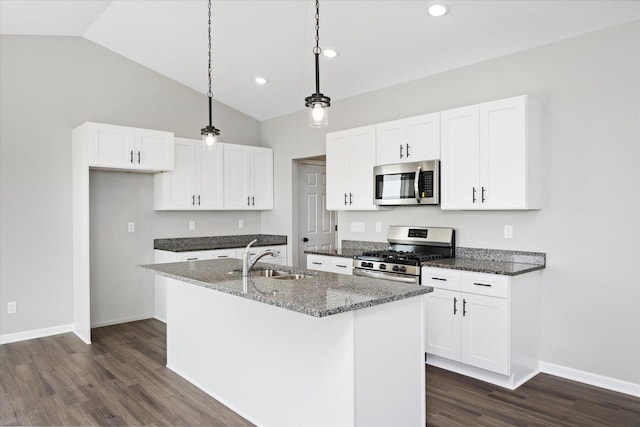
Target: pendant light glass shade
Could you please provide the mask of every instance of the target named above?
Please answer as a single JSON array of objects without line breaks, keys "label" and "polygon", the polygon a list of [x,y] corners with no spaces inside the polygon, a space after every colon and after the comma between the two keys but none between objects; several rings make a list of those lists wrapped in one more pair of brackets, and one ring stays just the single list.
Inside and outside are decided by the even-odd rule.
[{"label": "pendant light glass shade", "polygon": [[[314,128],[325,127],[328,125],[328,121],[329,107],[328,103],[320,101],[318,102],[312,102],[308,105],[308,112],[309,126]],[[306,103],[309,104],[309,102]]]}]

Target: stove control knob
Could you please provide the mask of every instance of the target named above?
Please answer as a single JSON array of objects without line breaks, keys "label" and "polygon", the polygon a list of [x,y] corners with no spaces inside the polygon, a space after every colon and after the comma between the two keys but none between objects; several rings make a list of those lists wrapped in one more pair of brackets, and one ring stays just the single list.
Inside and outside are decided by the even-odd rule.
[{"label": "stove control knob", "polygon": [[380,270],[386,270],[386,265],[384,264],[380,264],[379,267]]},{"label": "stove control knob", "polygon": [[400,268],[399,266],[399,271],[402,272],[406,272],[406,268],[405,266],[401,266]]},{"label": "stove control knob", "polygon": [[394,271],[398,271],[399,269],[400,268],[396,265],[394,265],[392,269]]}]

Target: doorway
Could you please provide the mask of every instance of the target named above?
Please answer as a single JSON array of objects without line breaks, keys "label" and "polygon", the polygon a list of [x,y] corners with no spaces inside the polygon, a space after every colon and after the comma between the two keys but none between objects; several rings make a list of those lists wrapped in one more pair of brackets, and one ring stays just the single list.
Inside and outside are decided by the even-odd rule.
[{"label": "doorway", "polygon": [[297,267],[306,268],[306,250],[328,250],[336,248],[336,212],[326,210],[326,164],[324,160],[312,159],[298,160],[297,199],[297,212],[294,211],[294,217],[297,221],[297,227],[294,227],[294,235],[297,245],[293,245],[296,255]]}]

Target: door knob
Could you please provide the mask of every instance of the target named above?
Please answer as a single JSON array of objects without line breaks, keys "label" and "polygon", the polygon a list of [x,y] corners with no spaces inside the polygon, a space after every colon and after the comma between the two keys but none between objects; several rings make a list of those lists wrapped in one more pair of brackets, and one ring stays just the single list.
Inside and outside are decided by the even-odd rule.
[{"label": "door knob", "polygon": [[305,236],[302,240],[304,241],[302,242],[307,242],[310,240],[306,237]]}]

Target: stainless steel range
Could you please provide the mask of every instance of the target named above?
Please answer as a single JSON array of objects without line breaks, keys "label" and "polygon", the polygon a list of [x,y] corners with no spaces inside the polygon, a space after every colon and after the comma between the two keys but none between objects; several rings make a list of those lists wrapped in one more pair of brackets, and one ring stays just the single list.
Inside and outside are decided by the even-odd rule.
[{"label": "stainless steel range", "polygon": [[429,227],[389,226],[388,235],[389,246],[387,250],[365,252],[361,255],[354,258],[353,275],[372,277],[403,282],[420,284],[420,269],[423,262],[435,259],[455,257],[455,230],[451,228]]}]

